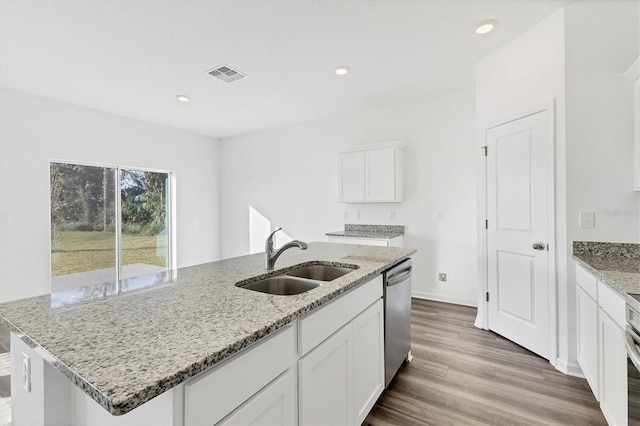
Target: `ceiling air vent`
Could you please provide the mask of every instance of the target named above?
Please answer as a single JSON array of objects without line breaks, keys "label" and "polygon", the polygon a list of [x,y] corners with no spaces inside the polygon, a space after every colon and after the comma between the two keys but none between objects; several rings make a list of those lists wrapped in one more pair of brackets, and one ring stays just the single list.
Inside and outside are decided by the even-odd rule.
[{"label": "ceiling air vent", "polygon": [[207,71],[208,74],[221,80],[225,82],[230,83],[243,78],[247,76],[243,73],[224,64]]}]

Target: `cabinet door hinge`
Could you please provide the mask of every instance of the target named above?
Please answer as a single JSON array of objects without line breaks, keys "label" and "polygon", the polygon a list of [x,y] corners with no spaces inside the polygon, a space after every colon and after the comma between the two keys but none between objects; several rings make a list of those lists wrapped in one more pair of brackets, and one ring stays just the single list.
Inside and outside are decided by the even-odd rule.
[{"label": "cabinet door hinge", "polygon": [[488,219],[486,219],[485,222],[485,229],[488,229]]},{"label": "cabinet door hinge", "polygon": [[484,150],[484,156],[487,157],[488,153],[488,146],[484,146],[480,148]]},{"label": "cabinet door hinge", "polygon": [[489,292],[486,292],[485,296],[486,294],[486,302],[489,302]]}]

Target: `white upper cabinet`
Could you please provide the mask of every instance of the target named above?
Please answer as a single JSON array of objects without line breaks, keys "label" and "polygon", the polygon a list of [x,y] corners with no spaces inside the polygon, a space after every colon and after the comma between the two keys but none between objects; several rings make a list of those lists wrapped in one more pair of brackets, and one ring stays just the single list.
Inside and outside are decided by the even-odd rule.
[{"label": "white upper cabinet", "polygon": [[403,197],[403,152],[399,143],[393,142],[383,144],[363,146],[344,153],[340,154],[340,202],[350,203],[401,202]]}]

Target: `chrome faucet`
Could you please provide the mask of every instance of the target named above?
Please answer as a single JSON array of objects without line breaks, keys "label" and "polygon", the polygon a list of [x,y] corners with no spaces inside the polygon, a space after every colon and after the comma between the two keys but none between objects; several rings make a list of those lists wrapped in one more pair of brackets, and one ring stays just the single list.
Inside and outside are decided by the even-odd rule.
[{"label": "chrome faucet", "polygon": [[291,241],[283,245],[281,248],[274,252],[273,245],[273,238],[274,234],[283,228],[278,228],[269,235],[266,240],[265,245],[265,266],[267,270],[273,270],[276,261],[279,256],[286,250],[293,247],[297,247],[305,251],[308,247],[306,243],[298,240]]}]

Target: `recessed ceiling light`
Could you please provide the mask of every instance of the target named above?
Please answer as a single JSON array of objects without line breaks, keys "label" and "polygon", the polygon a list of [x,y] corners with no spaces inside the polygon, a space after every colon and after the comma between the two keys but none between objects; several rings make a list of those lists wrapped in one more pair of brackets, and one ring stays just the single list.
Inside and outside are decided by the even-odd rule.
[{"label": "recessed ceiling light", "polygon": [[497,22],[498,21],[492,20],[488,20],[479,23],[475,31],[478,34],[485,34],[493,30]]},{"label": "recessed ceiling light", "polygon": [[189,102],[190,100],[190,98],[188,96],[184,95],[177,95],[176,97],[178,101],[185,102]]},{"label": "recessed ceiling light", "polygon": [[349,73],[350,69],[348,66],[338,66],[337,68],[336,66],[335,73],[338,75],[344,75],[348,73]]}]

